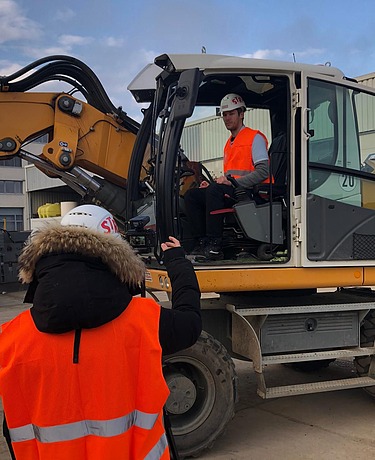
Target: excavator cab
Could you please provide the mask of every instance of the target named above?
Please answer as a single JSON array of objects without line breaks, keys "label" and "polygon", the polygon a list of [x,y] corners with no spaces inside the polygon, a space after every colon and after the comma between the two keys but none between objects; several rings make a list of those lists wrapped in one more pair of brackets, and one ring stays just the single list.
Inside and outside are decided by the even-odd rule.
[{"label": "excavator cab", "polygon": [[[246,203],[232,203],[225,219],[224,248],[228,253],[224,261],[210,263],[212,267],[253,265],[314,267],[318,264],[329,267],[333,263],[345,264],[374,259],[372,237],[375,233],[375,217],[372,196],[375,187],[372,172],[362,166],[371,149],[372,118],[365,117],[365,107],[373,107],[374,97],[371,90],[345,78],[341,71],[331,67],[272,62],[208,55],[163,55],[155,59],[153,70],[157,85],[147,91],[141,85],[150,66],[135,79],[128,87],[138,101],[151,101],[151,129],[150,134],[151,156],[147,156],[147,164],[152,192],[145,189],[155,217],[156,240],[159,242],[170,234],[178,235],[187,250],[192,247],[192,235],[184,210],[184,195],[190,187],[197,187],[202,176],[208,181],[222,175],[223,150],[228,134],[217,112],[221,98],[228,93],[238,93],[246,103],[245,125],[258,129],[264,133],[268,140],[271,170],[279,178],[272,189],[266,185],[255,187]],[[133,207],[130,213],[138,214],[142,209],[143,196],[139,202],[131,191],[129,195]],[[191,164],[197,164],[199,173],[185,174],[186,157]],[[232,281],[228,280],[223,289],[229,289]],[[139,177],[139,170],[134,170],[134,177]],[[155,247],[156,260],[161,255]],[[135,149],[133,157],[139,156]]]},{"label": "excavator cab", "polygon": [[[289,195],[287,189],[290,158],[289,154],[291,107],[289,78],[285,75],[260,72],[240,72],[235,74],[224,70],[219,73],[205,75],[197,68],[178,73],[169,72],[168,77],[160,75],[155,92],[153,111],[162,113],[161,120],[152,122],[155,127],[159,125],[155,134],[155,148],[151,162],[149,157],[143,161],[143,167],[151,172],[150,177],[157,177],[155,193],[145,189],[150,203],[155,195],[154,208],[160,239],[172,233],[177,235],[188,253],[194,244],[191,227],[185,213],[184,196],[189,189],[198,187],[202,179],[211,182],[223,174],[223,148],[229,135],[220,116],[219,109],[220,101],[228,92],[241,95],[247,106],[244,124],[264,133],[268,141],[271,173],[276,177],[270,188],[266,183],[254,188],[245,198],[228,202],[228,208],[216,212],[225,214],[223,240],[225,263],[231,264],[258,263],[287,261],[290,251],[288,205]],[[134,82],[129,88],[137,99],[145,93],[135,89]],[[139,201],[131,200],[138,212],[144,196]],[[160,61],[160,65],[169,69],[171,65],[164,56],[165,62]],[[168,149],[173,155],[163,155],[160,149]],[[183,100],[184,93],[189,94],[188,102]],[[163,101],[158,110],[156,106],[158,100]]]}]

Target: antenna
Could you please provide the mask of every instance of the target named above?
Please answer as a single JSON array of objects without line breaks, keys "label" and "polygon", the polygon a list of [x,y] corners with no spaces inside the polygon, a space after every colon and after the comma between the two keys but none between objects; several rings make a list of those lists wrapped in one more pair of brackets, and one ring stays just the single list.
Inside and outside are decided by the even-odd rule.
[{"label": "antenna", "polygon": [[293,57],[293,62],[295,63],[296,62],[295,53],[294,52],[292,53]]},{"label": "antenna", "polygon": [[204,46],[202,46],[201,50],[202,54],[206,54],[206,47]]}]

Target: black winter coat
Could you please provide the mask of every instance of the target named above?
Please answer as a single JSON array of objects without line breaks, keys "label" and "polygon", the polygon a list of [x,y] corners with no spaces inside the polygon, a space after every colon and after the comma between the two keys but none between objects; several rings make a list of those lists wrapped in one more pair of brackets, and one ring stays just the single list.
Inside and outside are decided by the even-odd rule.
[{"label": "black winter coat", "polygon": [[[114,319],[124,311],[135,293],[140,292],[139,287],[145,272],[145,265],[125,241],[84,228],[55,226],[38,231],[23,250],[19,259],[20,279],[30,285],[24,301],[32,303],[31,314],[38,330],[48,333],[57,333],[98,327]],[[171,281],[172,293],[172,309],[161,308],[159,331],[159,339],[164,354],[170,354],[189,347],[195,343],[201,332],[202,327],[200,311],[200,292],[194,269],[190,261],[186,259],[183,248],[171,248],[164,252],[164,263]]]}]

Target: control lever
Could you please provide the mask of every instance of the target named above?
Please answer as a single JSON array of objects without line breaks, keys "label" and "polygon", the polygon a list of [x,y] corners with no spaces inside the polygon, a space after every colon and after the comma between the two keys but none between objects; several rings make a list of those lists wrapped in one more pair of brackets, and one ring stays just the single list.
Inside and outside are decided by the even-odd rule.
[{"label": "control lever", "polygon": [[229,174],[225,177],[231,182],[235,189],[234,192],[234,196],[237,201],[242,201],[252,199],[252,195],[251,190],[245,188],[241,186],[240,185],[234,177]]},{"label": "control lever", "polygon": [[232,174],[228,174],[227,176],[226,174],[226,178],[232,183],[232,185],[236,188],[240,187],[236,179],[232,176],[230,175]]}]

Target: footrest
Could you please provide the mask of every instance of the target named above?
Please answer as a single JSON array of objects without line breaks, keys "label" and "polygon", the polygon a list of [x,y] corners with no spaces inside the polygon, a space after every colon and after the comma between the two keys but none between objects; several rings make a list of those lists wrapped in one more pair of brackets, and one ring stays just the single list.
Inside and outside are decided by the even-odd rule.
[{"label": "footrest", "polygon": [[262,364],[275,364],[310,361],[330,359],[336,359],[353,357],[358,356],[366,356],[375,355],[375,347],[356,347],[344,349],[315,352],[294,353],[277,355],[262,356]]},{"label": "footrest", "polygon": [[224,214],[231,213],[235,213],[235,209],[233,208],[224,208],[222,209],[214,210],[210,212],[211,215]]},{"label": "footrest", "polygon": [[265,393],[258,389],[258,395],[264,399],[268,399],[289,396],[294,395],[314,393],[331,391],[345,389],[358,388],[371,386],[375,386],[375,380],[370,377],[354,377],[356,378],[343,379],[310,383],[267,388]]}]

